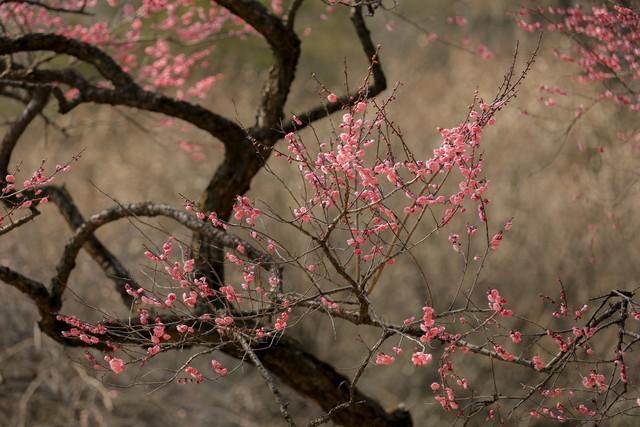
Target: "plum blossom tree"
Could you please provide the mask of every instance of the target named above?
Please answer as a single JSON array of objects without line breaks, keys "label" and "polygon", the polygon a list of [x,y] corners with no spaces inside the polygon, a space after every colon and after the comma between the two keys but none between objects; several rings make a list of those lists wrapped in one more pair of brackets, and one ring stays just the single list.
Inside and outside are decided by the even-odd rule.
[{"label": "plum blossom tree", "polygon": [[[640,338],[633,325],[640,315],[634,292],[614,290],[588,301],[570,302],[561,281],[555,296],[543,296],[548,312],[543,322],[528,319],[531,314],[515,312],[500,288],[481,289],[478,285],[484,266],[512,229],[512,219],[490,217],[490,181],[484,173],[483,135],[514,98],[535,61],[535,51],[520,66],[517,53],[492,100],[475,93],[456,127],[437,129],[441,138],[428,159],[413,155],[390,111],[397,89],[388,90],[380,53],[368,28],[366,18],[389,7],[382,0],[326,0],[327,6],[346,8],[369,69],[357,89],[338,94],[318,81],[322,103],[291,115],[286,105],[302,50],[295,20],[304,7],[304,0],[262,2],[254,0],[102,2],[92,0],[48,1],[0,1],[0,95],[25,105],[22,111],[8,127],[0,146],[1,201],[0,236],[24,226],[54,204],[72,230],[48,284],[38,281],[10,267],[0,266],[0,280],[24,293],[38,308],[40,330],[64,346],[85,348],[85,359],[93,368],[118,376],[178,350],[188,353],[162,382],[193,385],[208,381],[233,381],[234,370],[244,362],[256,366],[289,426],[302,417],[290,412],[281,384],[318,403],[324,414],[306,421],[312,426],[331,422],[342,425],[412,426],[411,413],[402,407],[390,411],[358,386],[368,371],[402,363],[433,372],[436,379],[424,394],[465,423],[477,418],[501,424],[523,419],[601,423],[617,416],[638,416],[640,400],[633,370],[638,361],[633,352]],[[67,190],[54,184],[57,175],[68,172],[82,153],[51,169],[45,163],[26,179],[10,157],[26,130],[37,117],[48,118],[50,103],[62,116],[88,104],[130,107],[190,124],[224,144],[224,158],[197,201],[185,196],[183,207],[148,201],[121,203],[85,218]],[[573,56],[558,51],[561,60],[578,64],[580,82],[610,84],[598,97],[637,112],[639,101],[634,85],[638,77],[638,12],[632,8],[607,4],[592,8],[520,9],[516,18],[520,26],[534,32],[544,27],[565,33],[575,42]],[[268,45],[274,61],[261,90],[254,124],[248,127],[198,104],[222,77],[210,64],[216,38],[258,38]],[[442,249],[463,260],[462,280],[454,285],[426,283],[421,312],[384,312],[373,302],[382,276],[416,247],[444,232],[451,246]],[[346,376],[311,353],[288,333],[312,313],[376,330],[377,341],[368,347],[353,374]],[[156,272],[152,285],[143,285],[95,233],[113,222],[164,216],[192,232],[191,243],[171,236],[144,251],[149,268]],[[80,252],[84,250],[99,265],[131,315],[119,319],[97,310],[93,319],[82,319],[66,311],[63,302]],[[261,170],[293,201],[285,210],[246,196],[252,181]],[[279,242],[273,228],[286,229],[307,243],[302,251]],[[329,135],[302,135],[318,120],[339,115]],[[492,373],[493,382],[476,384],[468,379],[470,362]],[[284,181],[270,163],[286,164],[298,179]],[[450,302],[440,298],[440,286],[455,286],[455,297]],[[238,366],[224,366],[216,352],[237,358]],[[470,51],[490,60],[491,52],[483,46]],[[197,68],[209,74],[199,79],[191,78]],[[207,371],[195,366],[199,359],[207,360]],[[465,25],[463,17],[454,17],[451,24]],[[559,95],[562,89],[543,89]]]}]

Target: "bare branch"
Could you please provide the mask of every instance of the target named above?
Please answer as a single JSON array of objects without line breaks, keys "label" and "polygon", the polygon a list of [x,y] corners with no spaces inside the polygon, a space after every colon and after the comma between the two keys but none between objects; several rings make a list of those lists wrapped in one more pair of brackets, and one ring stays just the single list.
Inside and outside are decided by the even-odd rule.
[{"label": "bare branch", "polygon": [[[217,3],[228,9],[233,13],[240,17],[257,30],[266,40],[270,46],[276,62],[271,68],[263,89],[260,106],[257,113],[256,127],[264,131],[275,129],[280,123],[283,117],[283,111],[294,77],[300,53],[300,40],[291,27],[285,25],[281,18],[273,14],[265,7],[258,2],[250,0],[217,0]],[[280,138],[278,137],[270,143],[272,144]]]},{"label": "bare branch", "polygon": [[34,218],[40,214],[39,210],[32,209],[29,214],[17,220],[12,222],[6,226],[0,227],[0,236],[8,233],[13,230],[18,228],[34,219]]},{"label": "bare branch", "polygon": [[[373,77],[373,81],[364,92],[360,94],[361,98],[367,99],[375,97],[387,88],[386,78],[381,65],[378,51],[372,40],[370,32],[367,27],[362,14],[362,8],[359,6],[354,8],[351,16],[351,20],[370,66],[370,72]],[[339,97],[336,102],[325,105],[319,105],[306,112],[297,115],[303,125],[297,125],[291,120],[286,121],[282,130],[285,134],[296,130],[300,130],[312,123],[328,116],[348,106],[352,105],[359,100],[358,98],[347,94]]]},{"label": "bare branch", "polygon": [[12,124],[0,143],[0,176],[4,177],[7,173],[12,153],[19,139],[32,121],[45,108],[49,95],[49,90],[45,89],[40,89],[33,92],[31,99],[17,120]]},{"label": "bare branch", "polygon": [[48,308],[50,298],[49,293],[43,284],[27,277],[5,266],[0,266],[0,279],[6,283],[14,287],[31,298],[40,310]]},{"label": "bare branch", "polygon": [[128,73],[127,73],[107,54],[102,50],[91,44],[82,42],[78,40],[55,34],[37,33],[31,33],[15,38],[0,36],[0,55],[13,54],[21,52],[50,51],[60,54],[69,55],[92,65],[99,71],[102,76],[113,83],[115,87],[124,88],[130,88],[137,87],[137,85]]},{"label": "bare branch", "polygon": [[294,28],[295,20],[297,13],[304,2],[304,0],[294,0],[291,4],[287,13],[287,28],[292,29]]},{"label": "bare branch", "polygon": [[[84,247],[87,252],[101,268],[107,277],[113,280],[116,289],[120,295],[125,305],[129,306],[132,301],[132,297],[127,292],[124,284],[128,284],[136,290],[139,286],[128,271],[122,264],[117,257],[110,252],[94,235],[90,235]],[[72,230],[76,230],[84,224],[85,220],[70,194],[64,187],[49,186],[42,188],[48,196],[50,201],[56,205]]]},{"label": "bare branch", "polygon": [[273,379],[253,350],[245,338],[238,334],[237,338],[240,342],[243,348],[262,376],[279,406],[280,411],[287,422],[289,426],[295,427],[295,423],[291,417],[287,410],[288,403],[284,399],[277,387],[276,387]]}]

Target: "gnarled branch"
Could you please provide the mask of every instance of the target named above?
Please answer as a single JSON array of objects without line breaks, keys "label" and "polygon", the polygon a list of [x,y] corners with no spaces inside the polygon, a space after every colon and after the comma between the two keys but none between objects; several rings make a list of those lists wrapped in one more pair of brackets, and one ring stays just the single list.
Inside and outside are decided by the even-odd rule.
[{"label": "gnarled branch", "polygon": [[[128,271],[115,255],[108,250],[93,234],[87,240],[84,248],[87,252],[102,269],[107,277],[114,281],[116,291],[120,294],[125,305],[130,306],[133,297],[126,292],[125,284],[130,284],[135,290],[139,286]],[[67,189],[63,187],[49,186],[41,189],[47,194],[50,201],[55,204],[70,227],[74,231],[80,227],[86,222],[84,218]]]},{"label": "gnarled branch", "polygon": [[303,125],[296,125],[292,120],[288,120],[283,126],[283,132],[287,133],[296,130],[301,130],[316,121],[326,117],[348,106],[352,105],[360,99],[367,99],[375,97],[387,88],[386,78],[381,65],[378,51],[372,40],[370,32],[367,27],[362,14],[362,8],[359,6],[354,8],[351,17],[351,21],[356,31],[359,40],[369,63],[369,68],[373,81],[359,97],[355,97],[347,94],[339,97],[336,102],[325,105],[319,105],[303,113],[297,115]]},{"label": "gnarled branch", "polygon": [[43,284],[27,277],[5,266],[0,266],[0,279],[6,283],[14,287],[32,299],[39,308],[48,308],[50,299],[49,293]]},{"label": "gnarled branch", "polygon": [[249,243],[220,229],[213,227],[210,223],[201,221],[184,211],[168,205],[149,202],[117,205],[91,217],[79,227],[74,235],[66,245],[62,256],[56,268],[56,274],[51,281],[52,305],[56,311],[61,307],[61,297],[64,292],[71,273],[75,265],[75,261],[80,250],[87,241],[91,239],[96,230],[100,227],[123,218],[140,216],[149,217],[164,216],[174,220],[195,232],[206,236],[221,247],[235,250],[240,245],[245,247],[245,255],[254,263],[267,270],[281,281],[281,270],[269,254],[264,253],[256,249]]}]

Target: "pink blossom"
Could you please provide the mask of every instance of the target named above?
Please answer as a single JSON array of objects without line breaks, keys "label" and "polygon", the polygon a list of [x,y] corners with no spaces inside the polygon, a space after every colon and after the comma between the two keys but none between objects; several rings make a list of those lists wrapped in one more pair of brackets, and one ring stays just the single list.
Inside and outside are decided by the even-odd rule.
[{"label": "pink blossom", "polygon": [[119,358],[108,356],[110,355],[105,355],[104,357],[105,361],[107,361],[110,367],[110,368],[114,373],[119,374],[123,372],[125,367],[123,360]]},{"label": "pink blossom", "polygon": [[195,307],[196,302],[198,297],[197,293],[195,291],[191,291],[187,294],[188,293],[183,293],[183,296],[182,294],[184,304],[190,307]]},{"label": "pink blossom", "polygon": [[289,315],[288,311],[284,311],[286,312],[281,313],[276,320],[274,327],[277,331],[282,331],[286,328],[289,316]]},{"label": "pink blossom", "polygon": [[431,363],[432,359],[433,358],[431,354],[420,352],[422,351],[417,351],[415,352],[414,352],[411,358],[412,363],[416,366],[423,366],[427,364]]},{"label": "pink blossom", "polygon": [[223,317],[219,317],[215,318],[215,321],[216,325],[221,326],[229,326],[233,324],[234,322],[234,318],[230,316],[225,316]]},{"label": "pink blossom", "polygon": [[515,356],[505,350],[502,346],[495,344],[494,344],[493,348],[494,350],[503,360],[508,361],[513,361],[515,358]]},{"label": "pink blossom", "polygon": [[593,416],[597,413],[595,411],[591,410],[584,405],[582,404],[580,405],[579,405],[577,409],[579,413],[589,416]]},{"label": "pink blossom", "polygon": [[204,379],[204,376],[195,368],[190,366],[185,368],[185,372],[194,378],[197,384],[201,383]]},{"label": "pink blossom", "polygon": [[490,242],[490,246],[493,251],[497,250],[500,245],[501,241],[502,241],[503,237],[502,233],[496,233],[492,238]]},{"label": "pink blossom", "polygon": [[389,365],[393,364],[395,360],[394,356],[388,355],[384,353],[380,352],[382,353],[378,353],[375,360],[375,364],[378,365]]},{"label": "pink blossom", "polygon": [[218,360],[212,358],[211,362],[211,366],[214,371],[219,375],[222,376],[226,376],[228,373],[228,369],[224,367],[223,366]]},{"label": "pink blossom", "polygon": [[543,370],[545,367],[545,365],[542,359],[539,355],[535,355],[532,359],[534,366],[535,369],[539,371]]},{"label": "pink blossom", "polygon": [[507,304],[507,300],[502,297],[497,289],[492,289],[487,293],[487,297],[489,301],[489,307],[493,310],[500,314],[500,316],[505,317],[511,317],[514,313],[510,310],[504,309],[503,305]]},{"label": "pink blossom", "polygon": [[175,301],[176,301],[177,297],[175,293],[169,293],[166,298],[165,300],[165,304],[167,307],[171,307]]},{"label": "pink blossom", "polygon": [[193,328],[187,325],[181,324],[180,324],[176,326],[177,331],[183,334],[188,332],[192,332],[193,330]]},{"label": "pink blossom", "polygon": [[587,388],[593,388],[598,387],[602,391],[606,391],[608,388],[604,374],[599,374],[595,371],[593,371],[587,376],[582,378],[582,382],[583,386]]},{"label": "pink blossom", "polygon": [[193,259],[188,259],[190,260],[186,260],[183,265],[183,270],[186,274],[187,273],[193,272],[194,268],[195,260]]}]

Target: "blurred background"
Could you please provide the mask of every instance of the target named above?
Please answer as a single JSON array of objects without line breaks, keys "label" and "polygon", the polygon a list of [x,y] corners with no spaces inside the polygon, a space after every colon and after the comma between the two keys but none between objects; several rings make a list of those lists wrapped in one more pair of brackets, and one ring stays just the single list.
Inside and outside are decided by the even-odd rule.
[{"label": "blurred background", "polygon": [[[545,34],[537,58],[516,99],[497,118],[484,137],[485,174],[490,181],[490,217],[495,227],[512,217],[514,225],[499,250],[491,256],[478,284],[477,303],[486,305],[485,290],[497,286],[515,311],[535,320],[545,308],[540,293],[558,296],[558,278],[565,284],[571,306],[612,290],[637,288],[640,222],[633,212],[638,204],[638,155],[640,144],[634,137],[621,139],[618,134],[637,132],[637,118],[611,105],[595,105],[574,122],[576,108],[589,106],[596,92],[592,88],[578,85],[571,77],[578,70],[554,57],[553,49],[569,50],[571,40],[559,34]],[[49,426],[157,426],[162,425],[281,426],[281,416],[261,378],[251,366],[241,366],[229,379],[192,386],[172,384],[159,390],[135,384],[146,381],[133,372],[117,377],[89,369],[78,351],[65,349],[38,333],[36,311],[24,297],[9,286],[0,286],[0,425]],[[398,1],[396,7],[367,19],[380,51],[390,88],[399,83],[396,99],[388,110],[416,157],[428,157],[440,139],[436,127],[454,127],[464,119],[476,89],[484,99],[492,99],[520,44],[517,65],[521,68],[538,44],[538,36],[518,29],[511,15],[521,4],[510,1]],[[166,130],[158,125],[160,117],[137,111],[85,105],[67,116],[58,116],[52,107],[48,114],[68,130],[67,136],[37,121],[28,131],[12,158],[26,174],[46,159],[48,165],[63,163],[82,150],[82,157],[62,179],[86,217],[115,203],[151,200],[181,206],[185,197],[196,201],[224,153],[220,143],[184,124]],[[302,35],[302,59],[288,105],[289,113],[299,112],[321,100],[313,74],[336,94],[344,91],[346,63],[350,87],[358,86],[366,72],[366,63],[343,8],[329,14],[320,0],[307,0],[296,25]],[[218,42],[211,68],[225,76],[201,103],[249,127],[253,122],[261,84],[271,60],[267,45],[252,37]],[[434,400],[427,386],[436,379],[435,367],[418,370],[405,361],[389,367],[368,369],[359,386],[390,410],[402,404],[411,411],[415,425],[438,425],[455,421]],[[53,205],[31,224],[0,238],[0,262],[37,279],[48,281],[70,232]],[[337,322],[335,331],[329,319],[314,315],[290,330],[310,351],[350,377],[376,336],[365,328]],[[386,271],[373,298],[379,312],[392,322],[419,315],[427,293],[424,280],[413,260],[401,258],[395,267]],[[96,316],[88,307],[99,302],[112,314],[124,314],[113,288],[86,253],[80,255],[63,311],[88,319]],[[461,259],[454,255],[445,230],[413,251],[436,297],[445,309],[461,277]],[[127,221],[101,229],[98,235],[145,284],[144,237]],[[256,177],[248,195],[272,206],[289,207],[290,199],[264,170]],[[294,416],[306,420],[321,413],[318,407],[284,388]],[[485,360],[470,358],[478,363],[462,367],[472,385],[492,378]],[[173,353],[146,370],[174,368],[187,354]],[[270,167],[286,180],[296,175],[284,162],[271,159]],[[273,234],[293,247],[302,243],[287,230],[274,229]],[[8,102],[0,106],[2,121],[11,120],[20,110]],[[189,235],[168,221],[155,221],[188,243]],[[539,85],[562,87],[570,96],[542,94]],[[510,381],[526,380],[528,373],[514,369]],[[450,24],[448,17],[466,17],[466,26]],[[318,133],[331,131],[327,119],[315,127]],[[481,43],[494,55],[476,53]],[[228,366],[237,366],[237,361],[219,356]],[[561,5],[569,2],[551,1],[534,4]],[[150,232],[160,244],[164,236]],[[549,96],[557,103],[549,108]]]}]

